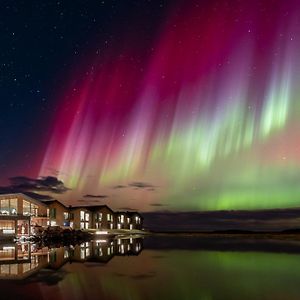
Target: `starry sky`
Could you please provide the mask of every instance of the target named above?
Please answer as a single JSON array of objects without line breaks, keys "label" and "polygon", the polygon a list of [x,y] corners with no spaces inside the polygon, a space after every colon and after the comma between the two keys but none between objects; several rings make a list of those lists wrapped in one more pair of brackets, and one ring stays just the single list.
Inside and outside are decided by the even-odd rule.
[{"label": "starry sky", "polygon": [[300,207],[300,144],[299,139],[300,121],[299,82],[300,76],[300,62],[297,57],[300,50],[300,4],[295,0],[227,1],[223,0],[197,1],[143,1],[124,0],[116,1],[33,1],[1,1],[0,104],[0,148],[1,184],[3,190],[25,187],[27,191],[49,194],[68,204],[107,204],[116,209],[136,209],[147,212],[156,211],[253,210]]}]

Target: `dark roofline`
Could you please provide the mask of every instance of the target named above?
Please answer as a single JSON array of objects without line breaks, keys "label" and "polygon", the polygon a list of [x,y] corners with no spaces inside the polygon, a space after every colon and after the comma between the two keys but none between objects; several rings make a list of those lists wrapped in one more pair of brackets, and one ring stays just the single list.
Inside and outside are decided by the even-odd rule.
[{"label": "dark roofline", "polygon": [[52,203],[56,202],[63,206],[64,208],[68,209],[69,207],[64,204],[60,201],[56,199],[51,199],[49,200],[38,200],[41,202],[47,205]]},{"label": "dark roofline", "polygon": [[69,209],[73,210],[78,209],[86,209],[91,211],[96,210],[102,208],[106,208],[112,212],[114,213],[114,212],[109,206],[105,205],[96,205],[88,206],[90,205],[87,205],[83,206],[69,206]]}]

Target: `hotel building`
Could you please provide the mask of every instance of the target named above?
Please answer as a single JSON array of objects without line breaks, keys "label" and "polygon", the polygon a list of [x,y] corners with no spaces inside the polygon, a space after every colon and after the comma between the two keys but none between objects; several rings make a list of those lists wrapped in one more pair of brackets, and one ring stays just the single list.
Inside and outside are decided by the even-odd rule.
[{"label": "hotel building", "polygon": [[21,193],[13,194],[0,194],[0,238],[4,238],[22,236],[27,236],[33,233],[33,229],[36,225],[45,227],[48,226],[67,226],[75,229],[124,230],[142,230],[143,217],[138,212],[115,212],[106,205],[92,206],[67,207],[62,203],[56,200],[45,200],[41,201],[33,198]]}]

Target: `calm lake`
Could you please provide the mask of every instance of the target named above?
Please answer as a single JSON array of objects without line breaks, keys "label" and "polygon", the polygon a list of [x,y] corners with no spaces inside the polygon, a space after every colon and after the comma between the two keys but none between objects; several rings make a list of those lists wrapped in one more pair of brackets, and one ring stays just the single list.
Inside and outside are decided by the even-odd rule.
[{"label": "calm lake", "polygon": [[136,238],[92,241],[75,246],[58,246],[50,248],[32,244],[4,244],[0,246],[0,299],[71,299],[111,299],[118,300],[173,299],[189,299],[193,300],[204,299],[300,299],[300,242],[282,241],[215,238],[158,236],[160,237]]}]

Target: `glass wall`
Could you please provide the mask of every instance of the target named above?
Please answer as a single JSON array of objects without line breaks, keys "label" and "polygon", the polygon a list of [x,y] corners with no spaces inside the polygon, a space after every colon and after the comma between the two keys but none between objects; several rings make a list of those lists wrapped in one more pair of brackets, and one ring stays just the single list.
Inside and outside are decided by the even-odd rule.
[{"label": "glass wall", "polygon": [[23,215],[30,216],[38,216],[38,206],[32,203],[31,203],[28,201],[23,200]]},{"label": "glass wall", "polygon": [[29,216],[30,214],[30,202],[23,200],[23,215]]},{"label": "glass wall", "polygon": [[15,232],[15,223],[14,221],[4,220],[0,220],[0,233],[5,234],[14,234]]},{"label": "glass wall", "polygon": [[14,198],[10,199],[1,199],[0,202],[0,214],[3,215],[16,215],[17,213],[17,198]]}]

